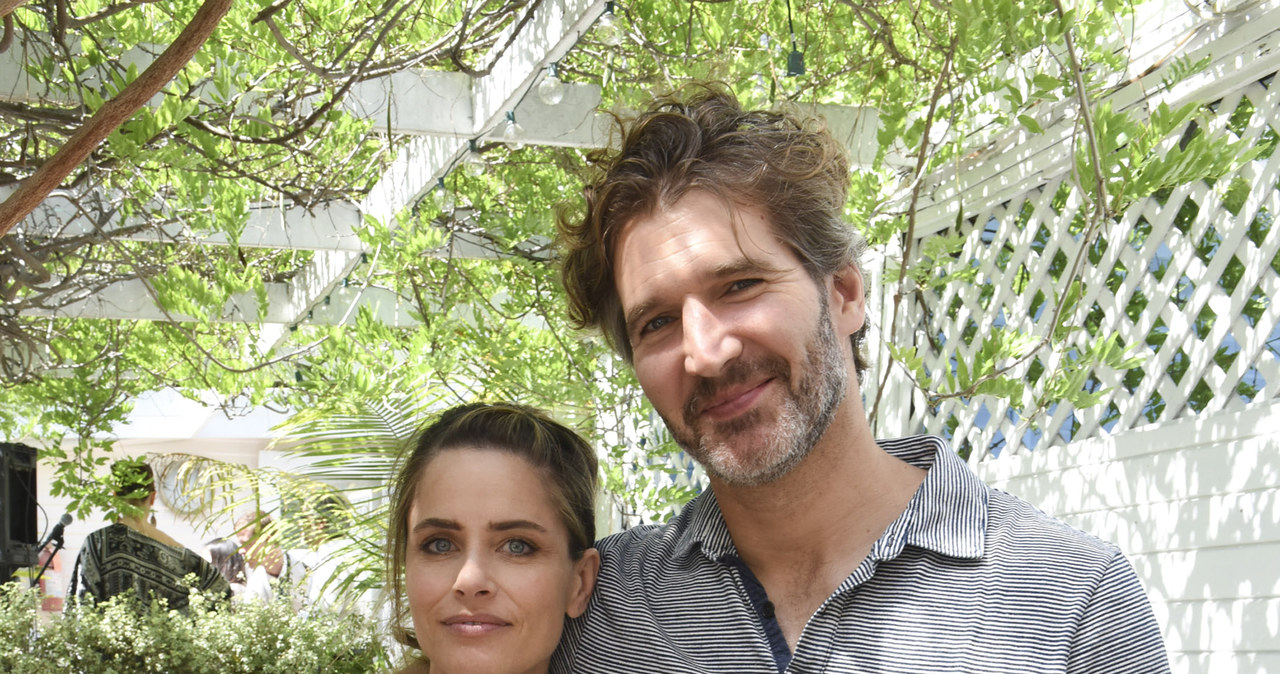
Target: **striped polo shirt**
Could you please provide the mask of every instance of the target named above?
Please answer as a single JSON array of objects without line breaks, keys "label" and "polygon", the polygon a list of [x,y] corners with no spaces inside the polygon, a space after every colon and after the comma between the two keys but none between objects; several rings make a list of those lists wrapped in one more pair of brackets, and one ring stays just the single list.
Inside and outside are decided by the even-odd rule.
[{"label": "striped polo shirt", "polygon": [[903,513],[890,525],[848,577],[807,621],[793,654],[785,642],[765,592],[739,557],[711,490],[699,495],[668,525],[639,527],[599,541],[602,565],[596,590],[583,617],[570,621],[552,663],[552,673],[748,673],[999,672],[1022,674],[1046,672],[1169,672],[1161,631],[1133,568],[1116,547],[1059,522],[1017,498],[986,486],[939,437],[918,436],[879,442],[884,450],[929,472]]}]

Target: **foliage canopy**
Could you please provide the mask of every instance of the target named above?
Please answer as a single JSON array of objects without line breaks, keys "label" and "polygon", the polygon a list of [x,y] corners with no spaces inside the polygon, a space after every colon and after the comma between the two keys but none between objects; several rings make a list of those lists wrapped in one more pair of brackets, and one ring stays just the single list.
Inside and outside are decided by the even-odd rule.
[{"label": "foliage canopy", "polygon": [[[301,249],[240,246],[252,209],[268,203],[310,209],[357,201],[369,191],[408,139],[341,106],[356,84],[408,68],[430,68],[482,79],[528,15],[554,0],[289,1],[236,3],[210,40],[158,99],[116,130],[51,198],[100,225],[78,234],[22,226],[0,240],[0,428],[6,436],[45,439],[44,457],[56,464],[55,490],[85,509],[109,505],[92,481],[110,446],[109,434],[140,392],[172,387],[195,398],[212,392],[231,416],[259,406],[297,411],[296,428],[316,432],[335,472],[356,449],[384,467],[398,445],[354,440],[406,435],[386,424],[386,408],[413,416],[414,403],[503,398],[550,408],[603,446],[607,482],[626,512],[652,518],[688,492],[625,477],[674,446],[655,425],[629,372],[595,338],[568,330],[554,263],[554,213],[573,213],[585,157],[580,149],[480,142],[483,172],[452,171],[441,181],[453,204],[418,201],[387,222],[369,218],[356,230],[365,252],[361,263],[324,301],[343,305],[345,288],[389,291],[415,320],[391,324],[366,308],[352,308],[344,322],[279,325],[266,320],[273,284],[295,281],[321,253]],[[1076,152],[1075,179],[1093,201],[1077,225],[1087,238],[1105,235],[1125,203],[1176,185],[1221,176],[1250,153],[1205,132],[1190,133],[1174,152],[1155,151],[1203,112],[1198,105],[1119,113],[1105,99],[1127,77],[1133,8],[1129,3],[989,0],[879,2],[825,1],[792,6],[782,2],[611,2],[625,39],[614,46],[599,29],[585,33],[557,66],[561,79],[602,86],[605,108],[624,112],[687,80],[724,80],[751,106],[805,102],[873,106],[879,117],[874,160],[852,176],[847,218],[890,254],[887,282],[899,297],[971,279],[970,264],[938,265],[961,256],[960,242],[940,237],[916,248],[915,211],[925,188],[983,145],[1018,134],[1040,134],[1063,119]],[[30,100],[0,102],[0,188],[26,178],[138,71],[143,52],[159,52],[196,10],[194,0],[119,2],[81,0],[22,6],[12,14],[14,40],[7,54],[44,93]],[[1054,317],[1044,335],[1000,329],[985,337],[976,360],[943,374],[923,370],[920,346],[893,332],[896,316],[879,317],[896,366],[935,399],[983,396],[1015,398],[1027,384],[1007,377],[1012,365],[1061,346],[1076,318],[1078,259],[1055,294],[1042,298]],[[1133,368],[1122,347],[1107,341],[1086,352],[1072,352],[1044,376],[1028,417],[1057,400],[1091,404],[1079,374],[1088,361]],[[156,321],[71,318],[64,308],[126,280],[138,280],[165,315]],[[240,295],[255,298],[256,319],[226,322],[227,303]],[[1171,46],[1164,88],[1202,65],[1177,61]],[[479,241],[483,255],[454,256],[454,240]],[[802,51],[806,73],[788,76],[788,56]]]}]

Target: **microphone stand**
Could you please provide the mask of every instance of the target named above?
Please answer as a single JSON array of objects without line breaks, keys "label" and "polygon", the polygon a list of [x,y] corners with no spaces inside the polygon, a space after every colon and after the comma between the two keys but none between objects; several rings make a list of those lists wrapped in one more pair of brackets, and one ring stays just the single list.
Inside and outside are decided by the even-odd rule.
[{"label": "microphone stand", "polygon": [[46,542],[42,549],[53,542],[54,546],[38,573],[31,578],[29,587],[34,588],[53,560],[55,555],[64,547],[64,536],[60,533]]}]

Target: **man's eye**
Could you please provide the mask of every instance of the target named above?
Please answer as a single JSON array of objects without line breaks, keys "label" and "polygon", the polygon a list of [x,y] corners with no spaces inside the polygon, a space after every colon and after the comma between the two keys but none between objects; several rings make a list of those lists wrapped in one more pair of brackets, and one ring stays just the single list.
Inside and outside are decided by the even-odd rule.
[{"label": "man's eye", "polygon": [[754,278],[749,279],[742,279],[732,282],[729,287],[730,292],[741,291],[757,285],[763,282],[762,279]]},{"label": "man's eye", "polygon": [[666,316],[660,316],[662,317],[655,318],[645,323],[641,329],[640,334],[643,335],[653,332],[661,328],[670,323],[672,319]]},{"label": "man's eye", "polygon": [[454,550],[452,542],[444,538],[433,538],[425,542],[422,547],[424,551],[430,554],[444,554]]}]

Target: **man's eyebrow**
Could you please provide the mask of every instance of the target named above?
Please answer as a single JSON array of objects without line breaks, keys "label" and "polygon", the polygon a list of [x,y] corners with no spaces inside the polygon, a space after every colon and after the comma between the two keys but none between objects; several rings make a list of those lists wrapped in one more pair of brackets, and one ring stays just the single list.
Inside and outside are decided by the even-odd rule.
[{"label": "man's eyebrow", "polygon": [[719,279],[753,273],[775,273],[781,270],[748,257],[743,256],[716,266],[709,275],[713,279]]},{"label": "man's eyebrow", "polygon": [[[708,275],[709,279],[713,281],[747,274],[760,273],[776,273],[781,270],[745,256],[725,262],[714,267]],[[633,332],[636,323],[642,320],[659,303],[651,298],[640,302],[625,314],[625,324],[628,333]]]},{"label": "man's eyebrow", "polygon": [[421,520],[413,526],[412,532],[416,532],[423,529],[432,528],[460,531],[462,527],[457,521],[447,519],[427,517]]}]

